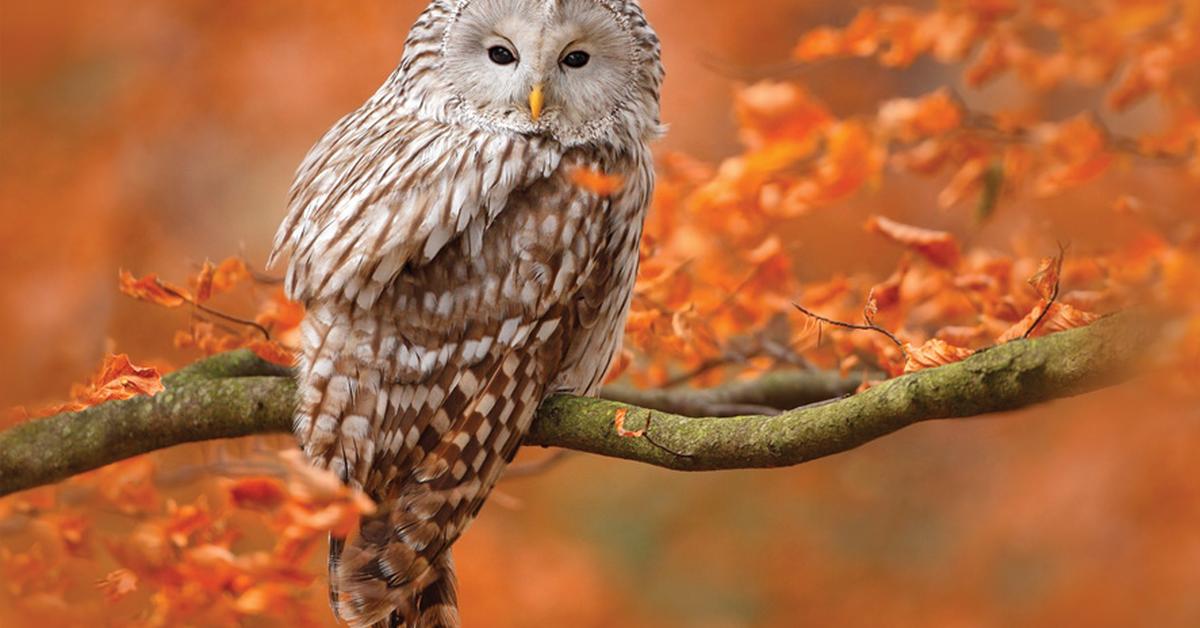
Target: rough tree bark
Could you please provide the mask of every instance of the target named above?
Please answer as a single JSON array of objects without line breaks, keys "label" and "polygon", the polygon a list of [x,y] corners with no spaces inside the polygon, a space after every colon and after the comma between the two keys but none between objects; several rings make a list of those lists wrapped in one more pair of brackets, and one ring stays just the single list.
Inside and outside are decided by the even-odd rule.
[{"label": "rough tree bark", "polygon": [[[1128,379],[1141,350],[1149,344],[1152,325],[1139,324],[1133,315],[1117,315],[1087,327],[1032,340],[1015,341],[979,353],[962,362],[893,379],[860,394],[849,396],[857,384],[826,373],[804,371],[772,374],[761,379],[708,390],[635,391],[623,388],[605,390],[606,400],[556,395],[544,403],[524,444],[566,448],[687,471],[789,466],[847,450],[920,421],[974,416],[1013,409],[1095,390]],[[49,483],[135,455],[188,442],[289,431],[296,388],[287,369],[269,364],[245,350],[214,356],[164,378],[165,390],[154,397],[139,397],[36,420],[0,432],[0,495]],[[614,416],[624,408],[626,429],[646,431],[642,437],[620,436],[614,427]],[[735,414],[753,408],[761,413],[731,417],[693,415]]]}]

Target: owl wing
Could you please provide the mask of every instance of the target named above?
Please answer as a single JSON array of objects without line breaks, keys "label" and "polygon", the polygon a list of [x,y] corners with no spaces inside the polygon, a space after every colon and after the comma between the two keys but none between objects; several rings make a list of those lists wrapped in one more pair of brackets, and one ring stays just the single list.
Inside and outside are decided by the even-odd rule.
[{"label": "owl wing", "polygon": [[339,296],[368,308],[407,265],[428,263],[454,238],[473,228],[472,242],[478,244],[482,232],[504,208],[509,195],[549,175],[558,166],[561,154],[539,138],[512,138],[437,122],[382,116],[377,109],[366,107],[344,118],[322,138],[302,162],[290,193],[289,213],[278,231],[268,264],[289,253],[292,259],[286,274],[288,296],[298,301]]}]

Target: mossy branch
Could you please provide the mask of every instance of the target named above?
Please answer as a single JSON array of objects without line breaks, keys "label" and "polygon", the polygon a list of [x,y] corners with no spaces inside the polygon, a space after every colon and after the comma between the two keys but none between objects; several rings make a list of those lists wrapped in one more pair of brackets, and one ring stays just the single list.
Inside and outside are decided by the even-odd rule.
[{"label": "mossy branch", "polygon": [[[789,466],[850,449],[915,423],[933,419],[967,417],[1008,410],[1088,392],[1127,379],[1140,350],[1149,343],[1150,325],[1139,325],[1131,315],[1118,315],[1083,328],[1032,340],[1015,341],[977,354],[966,361],[890,380],[859,395],[847,396],[857,385],[829,374],[808,372],[775,373],[758,380],[703,391],[677,390],[640,392],[623,388],[604,391],[609,400],[556,395],[544,403],[524,444],[565,448],[643,462],[676,470],[706,470]],[[154,397],[139,397],[36,420],[0,432],[0,495],[46,484],[132,456],[188,442],[289,431],[296,387],[287,370],[267,363],[245,350],[214,356],[164,378],[165,390]],[[618,409],[626,409],[626,429],[646,431],[642,437],[619,436],[613,424]],[[762,409],[762,413],[728,418],[693,416],[736,413],[747,408]],[[780,413],[770,411],[837,399]]]}]

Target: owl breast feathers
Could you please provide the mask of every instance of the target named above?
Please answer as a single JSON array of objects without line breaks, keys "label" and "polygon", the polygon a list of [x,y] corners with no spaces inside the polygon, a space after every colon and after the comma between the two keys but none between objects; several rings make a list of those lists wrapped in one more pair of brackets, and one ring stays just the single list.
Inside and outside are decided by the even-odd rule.
[{"label": "owl breast feathers", "polygon": [[[303,327],[295,434],[311,460],[369,494],[380,506],[352,540],[331,539],[330,583],[333,609],[351,625],[458,626],[449,547],[478,512],[547,395],[562,391],[588,395],[595,390],[617,349],[636,274],[640,234],[654,179],[646,141],[658,127],[657,118],[631,123],[651,96],[656,117],[658,85],[657,43],[635,3],[604,0],[479,0],[433,3],[414,27],[400,68],[368,103],[335,126],[305,158],[293,187],[290,213],[280,229],[273,257],[288,253],[287,291],[309,308]],[[488,117],[487,106],[464,98],[455,87],[430,81],[444,67],[453,24],[536,6],[542,30],[569,24],[607,16],[610,30],[653,52],[628,72],[652,77],[651,85],[631,84],[605,119],[572,126],[569,96],[537,70],[527,80],[540,99],[524,115],[531,128],[509,128]],[[575,183],[579,170],[619,176],[622,188],[606,195]],[[546,119],[541,119],[541,90],[546,89]]]}]

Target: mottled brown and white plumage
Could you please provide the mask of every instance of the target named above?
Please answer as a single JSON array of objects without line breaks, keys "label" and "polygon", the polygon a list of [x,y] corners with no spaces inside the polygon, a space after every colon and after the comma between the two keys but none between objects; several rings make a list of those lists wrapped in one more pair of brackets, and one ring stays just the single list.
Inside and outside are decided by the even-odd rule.
[{"label": "mottled brown and white plumage", "polygon": [[[330,130],[301,164],[272,258],[290,254],[286,290],[306,305],[295,433],[314,464],[330,469],[374,498],[380,507],[350,540],[331,539],[330,586],[335,611],[352,626],[389,625],[430,627],[459,625],[449,548],[475,516],[528,429],[540,401],[553,392],[593,393],[617,349],[634,282],[642,223],[654,182],[648,142],[660,133],[658,97],[662,76],[658,40],[635,0],[434,0],[411,30],[400,66],[369,101]],[[607,196],[574,182],[580,169],[616,175],[624,181],[620,190]]]}]

